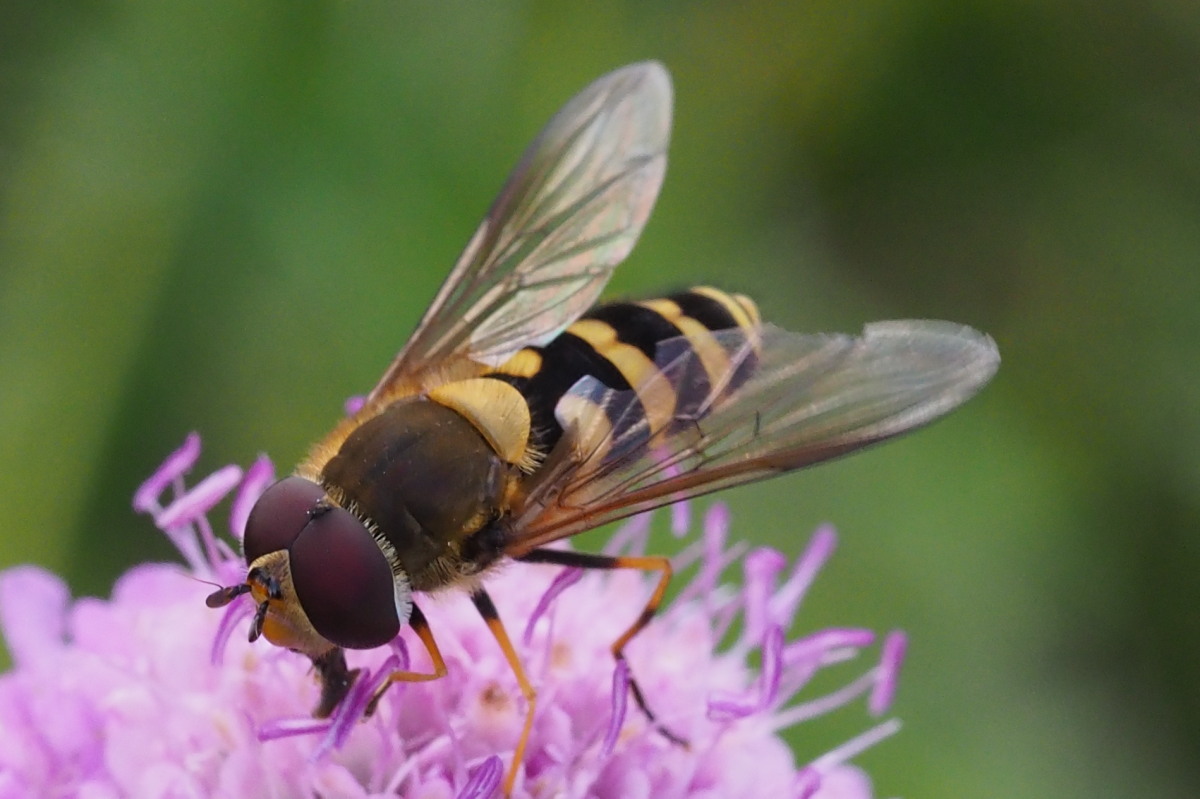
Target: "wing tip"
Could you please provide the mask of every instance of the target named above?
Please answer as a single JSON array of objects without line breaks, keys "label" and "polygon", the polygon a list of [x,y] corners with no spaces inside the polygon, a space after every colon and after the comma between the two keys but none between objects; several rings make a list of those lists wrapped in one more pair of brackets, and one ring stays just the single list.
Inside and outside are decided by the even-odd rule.
[{"label": "wing tip", "polygon": [[964,324],[939,320],[891,320],[871,323],[864,327],[862,340],[873,345],[883,344],[894,350],[916,353],[940,362],[954,388],[955,404],[961,403],[982,389],[997,373],[1001,360],[997,344],[991,336]]},{"label": "wing tip", "polygon": [[635,62],[617,68],[600,79],[627,79],[646,84],[651,93],[662,94],[669,96],[673,94],[672,81],[669,70],[662,62],[656,59],[649,59]]},{"label": "wing tip", "polygon": [[648,92],[658,96],[668,105],[673,104],[673,81],[668,68],[659,60],[647,60],[630,65],[639,73],[639,80],[646,84]]},{"label": "wing tip", "polygon": [[654,120],[654,124],[647,124],[649,151],[658,156],[664,156],[668,147],[672,123],[674,99],[673,82],[669,71],[662,62],[655,60],[646,60],[623,66],[597,79],[596,83],[611,91],[618,90],[627,97],[633,97],[645,120]]}]

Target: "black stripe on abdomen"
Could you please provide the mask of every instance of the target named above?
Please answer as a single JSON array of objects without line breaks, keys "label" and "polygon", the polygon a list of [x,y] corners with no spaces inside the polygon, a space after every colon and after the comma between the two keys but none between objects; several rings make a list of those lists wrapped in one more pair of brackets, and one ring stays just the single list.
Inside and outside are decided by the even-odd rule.
[{"label": "black stripe on abdomen", "polygon": [[681,330],[669,321],[661,314],[648,308],[633,303],[621,302],[597,306],[586,313],[582,318],[597,320],[609,324],[614,330],[619,341],[632,345],[653,361],[657,346],[660,341],[682,335]]},{"label": "black stripe on abdomen", "polygon": [[582,377],[593,376],[612,389],[627,390],[632,388],[613,364],[601,355],[588,343],[567,330],[545,347],[526,348],[540,356],[540,366],[532,376],[525,376],[505,374],[503,366],[489,376],[509,382],[524,396],[529,406],[531,419],[531,445],[540,453],[548,453],[562,436],[563,431],[554,414],[557,403]]},{"label": "black stripe on abdomen", "polygon": [[688,291],[668,296],[667,299],[677,304],[684,315],[695,319],[711,330],[731,329],[738,326],[737,321],[725,305],[717,300],[694,291]]},{"label": "black stripe on abdomen", "polygon": [[[592,376],[609,388],[621,391],[643,385],[643,391],[621,419],[610,419],[616,436],[624,436],[627,446],[683,419],[691,421],[712,392],[711,372],[716,372],[729,390],[744,382],[753,364],[743,363],[729,380],[729,354],[710,332],[756,324],[758,315],[750,301],[707,288],[699,288],[656,300],[605,304],[593,308],[547,346],[526,348],[489,376],[506,381],[519,390],[529,403],[532,425],[532,444],[542,455],[551,451],[564,433],[554,414],[560,399],[583,377]],[[671,370],[669,386],[660,380],[648,390],[644,381],[657,370],[655,360],[662,364],[667,353],[659,352],[660,343],[670,339],[672,360],[678,367]],[[629,429],[640,426],[636,436],[628,436]]]}]

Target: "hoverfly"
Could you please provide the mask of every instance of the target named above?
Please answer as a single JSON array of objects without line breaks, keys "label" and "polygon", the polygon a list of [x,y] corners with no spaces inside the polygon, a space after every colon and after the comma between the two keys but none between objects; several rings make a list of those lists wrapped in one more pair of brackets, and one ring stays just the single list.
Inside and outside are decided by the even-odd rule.
[{"label": "hoverfly", "polygon": [[[642,614],[611,647],[615,658],[656,613],[672,573],[666,557],[614,557],[546,548],[552,542],[647,509],[831,459],[930,422],[967,400],[989,380],[1000,362],[992,340],[970,328],[945,322],[899,321],[869,324],[860,336],[795,334],[762,322],[752,300],[704,286],[653,300],[595,305],[602,288],[636,242],[655,201],[664,175],[672,109],[671,78],[659,63],[629,65],[594,81],[556,114],[529,147],[409,340],[358,410],[315,445],[295,471],[266,490],[249,516],[244,539],[247,579],[211,594],[207,604],[217,608],[248,592],[257,608],[250,634],[309,656],[323,684],[316,716],[328,716],[345,696],[357,673],[347,669],[343,651],[387,645],[407,623],[429,651],[432,673],[398,671],[377,691],[372,708],[390,683],[441,678],[447,667],[415,595],[465,588],[511,665],[529,707],[503,787],[511,794],[531,729],[537,696],[481,579],[501,559],[597,569],[640,569],[659,573],[658,582]],[[632,678],[632,694],[652,722],[655,718]]]}]

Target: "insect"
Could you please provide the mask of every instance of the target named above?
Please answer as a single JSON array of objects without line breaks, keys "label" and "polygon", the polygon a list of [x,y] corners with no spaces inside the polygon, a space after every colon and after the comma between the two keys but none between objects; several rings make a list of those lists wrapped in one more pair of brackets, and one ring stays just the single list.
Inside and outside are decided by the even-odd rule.
[{"label": "insect", "polygon": [[[503,786],[511,794],[531,730],[537,696],[481,579],[502,559],[596,569],[641,569],[659,574],[644,611],[611,646],[615,659],[655,615],[672,573],[667,557],[613,557],[547,548],[554,541],[654,507],[824,461],[926,424],[964,402],[988,381],[1000,362],[992,340],[970,328],[945,322],[901,321],[871,324],[859,335],[801,335],[764,323],[750,299],[703,286],[649,301],[594,305],[604,285],[639,237],[663,182],[673,93],[666,69],[650,61],[625,67],[594,81],[556,114],[529,147],[409,340],[357,412],[337,425],[294,471],[265,491],[248,518],[244,539],[247,579],[211,594],[207,604],[217,608],[248,592],[257,608],[249,635],[309,656],[323,685],[316,716],[330,715],[357,677],[346,665],[343,650],[381,647],[409,626],[429,651],[432,672],[394,672],[372,700],[372,710],[390,683],[437,679],[447,668],[416,595],[465,588],[508,660],[527,703],[525,723]],[[653,722],[652,710],[631,678],[634,699]]]}]

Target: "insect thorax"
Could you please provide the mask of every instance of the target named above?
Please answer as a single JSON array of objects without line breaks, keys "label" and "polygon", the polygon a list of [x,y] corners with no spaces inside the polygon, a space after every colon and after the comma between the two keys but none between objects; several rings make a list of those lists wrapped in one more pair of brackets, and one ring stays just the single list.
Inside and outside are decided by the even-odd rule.
[{"label": "insect thorax", "polygon": [[504,514],[503,501],[516,472],[461,413],[427,399],[415,397],[397,401],[350,433],[322,470],[321,479],[332,499],[364,520],[395,567],[407,574],[415,591],[432,591],[459,577],[476,572],[491,563],[464,563],[466,557],[479,558],[492,549],[498,557],[499,545],[483,546],[475,535],[491,527]]}]

